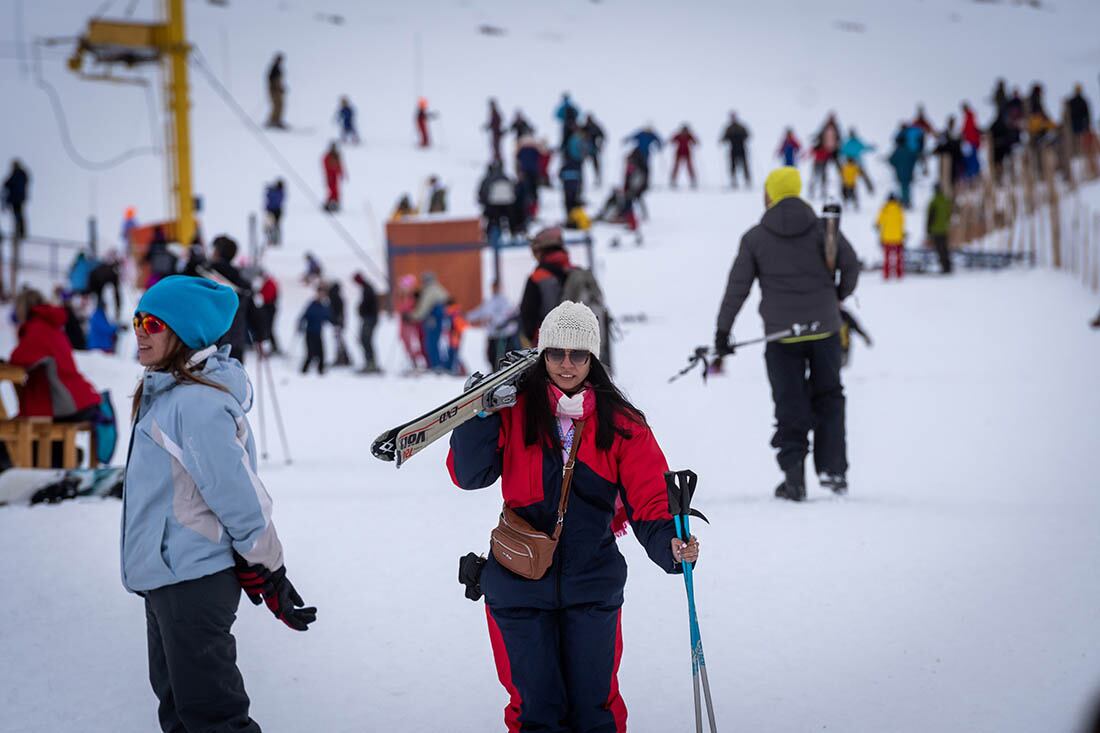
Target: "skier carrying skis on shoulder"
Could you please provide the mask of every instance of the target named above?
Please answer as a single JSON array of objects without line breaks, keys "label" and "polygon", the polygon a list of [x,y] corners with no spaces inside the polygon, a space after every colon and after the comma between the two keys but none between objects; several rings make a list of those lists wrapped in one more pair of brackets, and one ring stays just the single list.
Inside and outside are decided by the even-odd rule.
[{"label": "skier carrying skis on shoulder", "polygon": [[259,733],[260,727],[249,716],[249,701],[236,660],[236,643],[231,631],[242,589],[256,606],[264,602],[274,615],[292,629],[304,632],[316,619],[316,608],[307,607],[287,577],[282,547],[271,519],[271,500],[258,477],[255,445],[246,416],[252,404],[252,390],[242,365],[214,344],[233,322],[239,301],[233,289],[202,278],[170,275],[149,289],[139,301],[134,318],[139,361],[146,368],[133,399],[133,437],[125,474],[121,545],[123,586],[144,597],[151,685],[159,700],[159,720],[162,731],[230,730]]},{"label": "skier carrying skis on shoulder", "polygon": [[775,491],[776,497],[796,501],[805,500],[804,462],[808,451],[808,432],[814,431],[813,458],[821,485],[840,495],[847,492],[847,463],[844,419],[845,401],[841,380],[840,303],[854,291],[859,273],[859,261],[847,239],[837,231],[835,270],[827,264],[825,224],[801,197],[801,176],[796,168],[784,167],[771,172],[765,183],[765,212],[760,222],[744,235],[730,274],[717,320],[715,349],[721,357],[733,353],[730,334],[735,318],[749,294],[754,280],[759,279],[762,293],[760,311],[767,333],[781,332],[795,325],[816,322],[820,325],[814,333],[771,342],[766,345],[765,359],[775,406],[776,429],[771,446],[778,448],[778,463],[786,478]]},{"label": "skier carrying skis on shoulder", "polygon": [[453,431],[447,464],[454,484],[466,490],[488,487],[503,477],[504,520],[509,526],[526,525],[532,531],[560,541],[544,559],[548,566],[528,571],[509,558],[509,549],[497,540],[481,574],[490,639],[499,677],[511,697],[504,716],[509,731],[562,730],[562,721],[570,721],[569,731],[625,731],[627,712],[616,678],[622,649],[621,612],[627,568],[614,540],[630,522],[651,560],[668,573],[681,573],[683,562],[696,562],[700,543],[692,536],[686,544],[677,538],[663,475],[669,468],[644,414],[623,395],[595,355],[600,352],[600,330],[595,314],[584,305],[566,300],[549,313],[539,328],[538,359],[519,389],[506,399],[494,400],[485,418],[468,420]]}]

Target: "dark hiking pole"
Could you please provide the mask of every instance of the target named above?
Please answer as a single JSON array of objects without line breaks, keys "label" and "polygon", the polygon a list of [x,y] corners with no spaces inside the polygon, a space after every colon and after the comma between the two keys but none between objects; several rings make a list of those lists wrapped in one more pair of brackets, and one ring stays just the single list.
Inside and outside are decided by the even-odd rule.
[{"label": "dark hiking pole", "polygon": [[839,225],[841,213],[841,205],[834,200],[827,200],[823,207],[823,213],[822,217],[825,223],[825,257],[828,270],[835,277],[836,266],[837,262]]},{"label": "dark hiking pole", "polygon": [[[769,343],[774,341],[817,333],[820,327],[820,323],[816,321],[810,323],[793,325],[789,328],[760,337],[731,344],[734,349],[759,343]],[[667,381],[671,383],[687,374],[699,364],[703,364],[702,378],[705,384],[712,359],[713,361],[722,357],[711,347],[702,346],[696,348],[688,359],[690,363]]]},{"label": "dark hiking pole", "polygon": [[[717,733],[714,711],[695,604],[693,580],[693,565],[685,560],[683,570],[688,606],[692,662],[693,687],[696,733],[703,733],[702,710],[700,695],[700,687],[705,700],[710,733]],[[703,515],[689,506],[697,484],[697,475],[691,470],[664,473],[668,492],[669,508],[675,523],[677,537],[686,543],[691,537],[689,517],[693,515],[707,522]]]}]

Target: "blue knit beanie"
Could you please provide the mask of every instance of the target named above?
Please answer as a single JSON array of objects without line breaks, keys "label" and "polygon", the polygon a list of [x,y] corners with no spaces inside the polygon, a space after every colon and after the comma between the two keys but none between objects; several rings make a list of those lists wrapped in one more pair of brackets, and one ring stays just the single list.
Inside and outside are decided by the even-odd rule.
[{"label": "blue knit beanie", "polygon": [[186,345],[193,349],[201,349],[213,344],[228,331],[234,320],[239,304],[238,296],[233,289],[204,278],[179,275],[174,275],[162,279],[146,291],[139,301],[135,312],[153,315],[165,322]]}]

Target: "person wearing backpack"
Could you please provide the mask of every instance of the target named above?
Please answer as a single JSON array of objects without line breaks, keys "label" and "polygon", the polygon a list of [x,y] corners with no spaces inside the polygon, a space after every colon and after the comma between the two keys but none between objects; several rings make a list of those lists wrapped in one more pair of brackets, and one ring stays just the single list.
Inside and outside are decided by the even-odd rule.
[{"label": "person wearing backpack", "polygon": [[839,495],[848,492],[845,423],[845,399],[840,374],[842,360],[840,303],[854,291],[859,275],[859,260],[847,239],[837,231],[837,249],[832,269],[827,262],[825,224],[800,196],[802,185],[798,169],[785,166],[770,173],[765,184],[765,211],[760,222],[744,235],[730,273],[718,316],[714,347],[720,357],[734,353],[729,337],[736,317],[747,298],[755,280],[759,280],[762,294],[760,308],[766,333],[782,332],[797,324],[819,324],[814,332],[767,343],[765,360],[775,408],[776,430],[771,445],[778,449],[778,464],[785,478],[775,491],[776,498],[804,502],[806,495],[804,465],[809,449],[809,433],[813,431],[813,459],[821,486]]},{"label": "person wearing backpack", "polygon": [[610,369],[610,346],[608,316],[601,291],[591,272],[573,265],[565,248],[561,227],[549,227],[539,231],[531,241],[531,250],[539,264],[528,278],[520,305],[520,334],[530,345],[537,342],[538,328],[547,313],[564,300],[568,299],[583,303],[596,312],[600,324],[602,351],[599,356],[604,365]]},{"label": "person wearing backpack", "polygon": [[495,160],[489,164],[479,187],[477,199],[482,208],[485,221],[487,239],[491,243],[500,237],[503,225],[511,220],[516,202],[516,184],[504,173],[502,162]]},{"label": "person wearing backpack", "polygon": [[561,226],[541,229],[530,241],[531,251],[537,262],[536,268],[528,278],[520,304],[520,331],[527,344],[537,344],[538,329],[546,315],[561,302],[566,276],[574,267],[564,246]]},{"label": "person wearing backpack", "polygon": [[[504,712],[507,731],[572,731],[589,733],[627,730],[627,711],[616,679],[623,647],[621,616],[628,568],[615,542],[629,524],[651,561],[668,574],[682,573],[682,563],[698,561],[700,545],[694,536],[685,543],[676,537],[664,475],[669,467],[645,415],[624,396],[596,356],[602,348],[596,315],[582,304],[565,301],[549,312],[537,330],[539,359],[516,392],[494,403],[482,419],[468,420],[452,432],[447,465],[453,484],[465,490],[485,489],[500,480],[504,506],[501,525],[493,532],[492,551],[480,575],[490,640],[499,679],[510,697]],[[525,532],[542,534],[539,563],[509,557],[508,531]],[[481,375],[474,374],[467,384],[474,387]]]}]

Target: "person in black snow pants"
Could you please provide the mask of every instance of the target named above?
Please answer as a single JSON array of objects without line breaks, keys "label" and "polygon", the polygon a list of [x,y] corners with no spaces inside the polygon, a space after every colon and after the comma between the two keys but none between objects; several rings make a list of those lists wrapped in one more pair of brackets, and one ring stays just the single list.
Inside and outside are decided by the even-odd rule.
[{"label": "person in black snow pants", "polygon": [[260,727],[249,715],[250,702],[236,660],[236,642],[231,632],[242,590],[256,606],[262,603],[292,630],[305,631],[316,620],[316,607],[307,607],[287,576],[282,547],[271,518],[272,500],[258,477],[255,443],[246,415],[252,405],[253,391],[244,368],[215,342],[230,327],[238,308],[238,295],[230,288],[202,278],[170,275],[149,289],[139,301],[134,317],[139,362],[146,368],[133,398],[133,436],[125,470],[121,538],[122,578],[125,589],[144,597],[150,682],[159,702],[159,728],[166,733],[260,733]]},{"label": "person in black snow pants", "polygon": [[813,458],[821,485],[840,495],[847,492],[847,462],[845,428],[845,399],[841,380],[840,303],[855,290],[860,264],[848,240],[838,232],[835,271],[826,265],[824,223],[801,197],[801,176],[795,167],[782,167],[770,173],[765,185],[765,212],[760,223],[744,235],[730,274],[717,321],[715,348],[720,357],[734,352],[729,340],[733,323],[755,280],[759,279],[762,295],[760,310],[766,333],[782,332],[797,324],[819,324],[816,331],[768,343],[764,353],[775,406],[776,429],[771,445],[778,450],[778,463],[786,478],[775,491],[776,497],[801,502],[806,496],[804,468],[810,430],[814,432]]},{"label": "person in black snow pants", "polygon": [[[700,543],[692,536],[687,544],[676,538],[664,476],[668,464],[643,413],[623,396],[595,355],[600,352],[600,328],[595,314],[582,304],[565,301],[547,315],[539,331],[539,359],[516,394],[515,388],[495,389],[486,400],[486,417],[465,422],[452,433],[447,464],[454,484],[466,490],[489,487],[500,479],[505,507],[536,531],[550,534],[560,525],[560,539],[547,572],[536,580],[520,576],[507,568],[507,550],[495,543],[481,574],[490,639],[499,678],[510,698],[503,714],[508,732],[620,733],[626,730],[627,711],[616,680],[623,647],[621,617],[627,568],[615,540],[629,522],[652,562],[668,573],[682,573],[681,562],[698,560]],[[574,468],[564,518],[559,513],[566,465],[572,456]]]},{"label": "person in black snow pants", "polygon": [[28,198],[30,181],[30,176],[19,159],[12,160],[10,175],[4,181],[0,198],[3,208],[12,212],[12,235],[14,239],[21,240],[27,236],[27,229],[24,208]]},{"label": "person in black snow pants", "polygon": [[751,187],[751,179],[746,148],[746,144],[750,136],[750,132],[739,120],[735,112],[731,112],[728,123],[719,142],[729,144],[729,168],[731,187],[737,189],[737,176],[738,168],[742,171],[746,187]]},{"label": "person in black snow pants", "polygon": [[333,322],[333,316],[327,301],[328,289],[322,285],[318,289],[315,298],[309,303],[300,319],[298,330],[304,334],[307,354],[301,368],[301,374],[307,374],[312,363],[316,362],[318,375],[323,375],[325,370],[325,358],[323,338],[324,324]]},{"label": "person in black snow pants", "polygon": [[364,365],[357,373],[366,374],[380,374],[382,370],[378,367],[373,342],[374,333],[378,320],[378,295],[370,282],[360,271],[353,276],[353,281],[361,288],[361,297],[358,307],[358,313],[361,319],[360,336],[360,345],[364,353]]},{"label": "person in black snow pants", "polygon": [[334,326],[336,346],[336,354],[332,366],[339,367],[351,366],[351,361],[344,338],[344,330],[346,323],[346,306],[343,298],[341,284],[337,281],[333,281],[329,287],[328,292],[328,300],[331,317],[331,322]]}]

